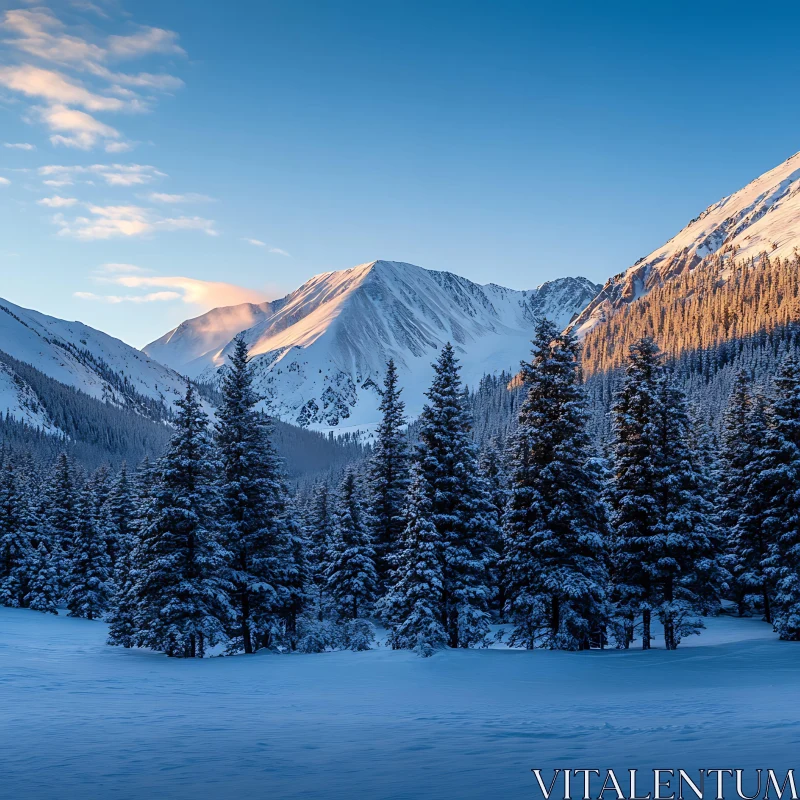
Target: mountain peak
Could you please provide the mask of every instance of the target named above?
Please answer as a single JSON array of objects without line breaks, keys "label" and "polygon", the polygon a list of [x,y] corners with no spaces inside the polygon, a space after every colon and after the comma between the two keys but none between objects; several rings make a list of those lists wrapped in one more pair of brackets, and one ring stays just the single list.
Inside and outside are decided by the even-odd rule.
[{"label": "mountain peak", "polygon": [[705,258],[718,253],[729,254],[739,259],[758,256],[763,252],[782,257],[791,256],[800,244],[800,151],[777,166],[756,178],[741,189],[709,206],[662,246],[607,281],[599,295],[587,306],[572,326],[583,336],[620,308],[646,294],[652,288],[687,270],[694,269]]},{"label": "mountain peak", "polygon": [[583,277],[549,281],[536,289],[519,291],[491,284],[483,286],[449,272],[428,270],[408,263],[378,259],[343,270],[318,274],[286,297],[268,304],[217,309],[188,321],[143,349],[152,357],[202,381],[217,382],[236,335],[242,332],[250,348],[258,390],[265,398],[264,406],[285,420],[321,428],[371,425],[378,420],[379,386],[389,357],[396,361],[405,387],[404,399],[412,417],[420,411],[431,372],[431,363],[446,341],[452,341],[462,359],[464,380],[473,385],[486,373],[515,368],[528,351],[535,316],[545,314],[564,327],[600,288]]}]

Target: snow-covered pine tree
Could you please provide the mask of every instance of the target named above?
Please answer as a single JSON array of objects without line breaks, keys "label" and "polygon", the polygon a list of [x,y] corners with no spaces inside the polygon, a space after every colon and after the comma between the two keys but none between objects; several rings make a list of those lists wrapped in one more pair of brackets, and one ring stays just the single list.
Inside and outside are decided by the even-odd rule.
[{"label": "snow-covered pine tree", "polygon": [[107,550],[112,566],[116,566],[116,562],[131,550],[136,514],[136,510],[131,483],[128,473],[127,465],[124,461],[120,466],[118,473],[110,484],[107,496],[100,510],[102,514],[107,537]]},{"label": "snow-covered pine tree", "polygon": [[721,465],[719,487],[719,523],[726,539],[725,551],[731,574],[730,583],[730,596],[736,604],[738,615],[743,616],[748,610],[749,605],[747,601],[750,589],[739,579],[743,562],[735,555],[738,549],[736,540],[737,526],[742,515],[749,481],[755,456],[754,452],[757,442],[752,441],[748,434],[751,429],[749,423],[752,410],[752,399],[750,381],[741,369],[735,376],[727,407],[723,416],[720,453]]},{"label": "snow-covered pine tree", "polygon": [[68,593],[66,599],[71,616],[89,619],[100,619],[108,608],[111,592],[111,568],[104,531],[98,523],[97,497],[92,482],[87,481],[81,491],[75,510],[75,526],[73,531]]},{"label": "snow-covered pine tree", "polygon": [[228,554],[218,541],[214,521],[217,509],[215,486],[216,473],[207,420],[192,385],[188,383],[185,397],[177,403],[179,411],[174,422],[175,432],[159,465],[157,481],[140,542],[133,556],[136,608],[135,618],[136,644],[165,652],[172,657],[203,657],[207,648],[226,639],[226,630],[235,614],[228,598],[233,587],[227,578]]},{"label": "snow-covered pine tree", "polygon": [[495,556],[489,545],[496,535],[492,509],[485,483],[479,472],[475,447],[470,437],[470,423],[465,410],[458,363],[451,344],[447,342],[434,366],[434,376],[431,387],[426,393],[427,400],[419,419],[419,446],[415,457],[420,463],[431,502],[431,518],[441,542],[442,573],[443,577],[442,620],[451,647],[470,647],[483,641],[488,631],[488,604],[490,597],[490,569]]},{"label": "snow-covered pine tree", "polygon": [[29,561],[32,554],[32,548],[26,499],[23,491],[15,462],[11,454],[7,454],[0,464],[0,605],[15,607],[25,606],[28,591],[29,569]]},{"label": "snow-covered pine tree", "polygon": [[703,626],[700,616],[704,613],[716,613],[719,609],[721,592],[726,583],[726,574],[714,549],[716,537],[713,507],[704,495],[704,480],[698,469],[696,456],[689,444],[691,432],[685,395],[671,383],[666,375],[661,376],[658,386],[657,420],[659,433],[657,449],[654,454],[658,461],[658,477],[656,495],[659,507],[659,515],[650,544],[650,553],[655,556],[653,601],[657,604],[658,615],[663,625],[666,650],[674,650],[685,635],[699,632]]},{"label": "snow-covered pine tree", "polygon": [[[114,560],[113,565],[113,578],[114,592],[108,617],[109,627],[109,643],[126,647],[134,647],[136,632],[135,623],[136,600],[133,573],[133,555],[138,545],[145,512],[144,504],[150,499],[135,497],[125,462],[123,462],[110,493],[107,504],[107,519],[110,532],[109,543],[113,543]],[[148,472],[152,471],[148,464]]]},{"label": "snow-covered pine tree", "polygon": [[628,647],[634,638],[635,622],[638,615],[642,616],[642,649],[650,649],[652,609],[657,605],[656,586],[658,553],[654,546],[655,531],[660,515],[657,495],[661,476],[658,449],[660,445],[658,382],[660,373],[658,349],[651,338],[646,337],[631,345],[625,375],[612,407],[614,438],[614,459],[612,485],[609,495],[611,505],[613,581],[613,595],[620,620],[615,637],[619,646]]},{"label": "snow-covered pine tree", "polygon": [[308,559],[309,546],[305,529],[300,520],[299,514],[293,498],[289,497],[288,490],[283,486],[284,498],[283,510],[279,519],[279,528],[281,535],[281,556],[282,572],[280,584],[278,615],[282,623],[281,638],[285,647],[292,651],[297,650],[299,637],[299,621],[308,601],[308,588],[310,577]]},{"label": "snow-covered pine tree", "polygon": [[375,563],[375,552],[368,521],[360,496],[355,474],[349,469],[343,478],[338,497],[334,528],[329,549],[327,573],[327,589],[336,608],[340,620],[355,620],[365,616],[369,611],[375,598],[377,582],[377,573]]},{"label": "snow-covered pine tree", "polygon": [[415,463],[412,468],[410,485],[406,502],[404,531],[390,558],[392,567],[389,579],[390,587],[387,593],[379,602],[381,616],[386,620],[391,630],[390,639],[393,649],[411,649],[423,656],[429,656],[447,643],[447,636],[442,621],[442,578],[441,545],[438,533],[431,519],[430,487],[425,486],[425,478],[419,464]]},{"label": "snow-covered pine tree", "polygon": [[762,517],[762,527],[770,543],[770,554],[766,562],[767,572],[775,588],[773,611],[773,624],[781,639],[793,641],[800,640],[800,366],[795,358],[790,356],[786,358],[775,381],[775,397],[772,405],[771,424],[754,467],[756,486],[764,495],[765,511]]},{"label": "snow-covered pine tree", "polygon": [[255,409],[259,399],[252,386],[252,374],[248,362],[248,347],[242,335],[235,339],[222,382],[222,403],[217,413],[216,444],[222,468],[220,475],[221,525],[225,545],[231,555],[230,580],[234,587],[232,602],[236,612],[236,618],[229,632],[233,648],[249,653],[261,647],[268,646],[278,631],[282,586],[288,575],[291,548],[282,546],[282,519],[285,509],[285,489],[281,481],[279,462],[272,442],[270,419]]},{"label": "snow-covered pine tree", "polygon": [[507,582],[507,615],[515,624],[510,643],[530,648],[541,646],[553,649],[581,650],[603,641],[609,612],[607,596],[608,571],[605,546],[608,530],[599,481],[590,456],[590,442],[587,432],[587,401],[580,383],[578,360],[579,346],[572,333],[561,334],[553,323],[543,318],[536,323],[531,363],[523,363],[522,377],[527,391],[510,447],[510,496],[505,526],[504,571]]},{"label": "snow-covered pine tree", "polygon": [[56,571],[52,563],[52,558],[45,545],[44,541],[40,541],[37,546],[29,555],[28,565],[29,583],[26,604],[30,609],[46,613],[58,614],[57,608],[58,586]]},{"label": "snow-covered pine tree", "polygon": [[60,599],[64,598],[69,588],[69,567],[72,555],[73,535],[75,524],[75,510],[77,495],[72,463],[65,452],[61,452],[57,458],[48,484],[47,525],[47,537],[50,542],[50,551],[52,565],[56,571]]},{"label": "snow-covered pine tree", "polygon": [[369,508],[376,553],[379,585],[383,585],[388,575],[389,568],[388,557],[399,540],[403,530],[403,505],[408,483],[408,450],[405,430],[404,404],[400,398],[401,390],[398,386],[398,378],[395,363],[391,358],[387,365],[380,406],[382,418],[376,432],[373,454],[369,467]]},{"label": "snow-covered pine tree", "polygon": [[492,510],[496,536],[487,543],[495,553],[496,558],[490,571],[492,594],[492,610],[497,613],[500,619],[504,619],[506,603],[506,579],[504,573],[504,543],[503,524],[509,496],[507,475],[501,448],[498,443],[497,438],[493,437],[490,441],[486,442],[480,451],[479,462],[479,469],[486,485]]},{"label": "snow-covered pine tree", "polygon": [[774,488],[769,480],[761,480],[760,469],[763,460],[768,456],[767,439],[771,413],[763,393],[757,391],[752,399],[752,404],[747,414],[743,439],[752,454],[752,461],[747,465],[744,495],[737,521],[730,538],[732,565],[731,569],[737,585],[744,594],[744,602],[747,607],[759,608],[765,621],[772,622],[772,608],[774,589],[771,572],[768,567],[771,545],[770,532],[764,528],[764,518],[768,514],[769,496]]},{"label": "snow-covered pine tree", "polygon": [[333,527],[333,507],[336,501],[331,496],[327,483],[321,482],[315,485],[311,506],[308,513],[307,522],[308,560],[309,579],[313,587],[313,603],[318,621],[323,621],[326,603],[328,557],[332,543]]}]

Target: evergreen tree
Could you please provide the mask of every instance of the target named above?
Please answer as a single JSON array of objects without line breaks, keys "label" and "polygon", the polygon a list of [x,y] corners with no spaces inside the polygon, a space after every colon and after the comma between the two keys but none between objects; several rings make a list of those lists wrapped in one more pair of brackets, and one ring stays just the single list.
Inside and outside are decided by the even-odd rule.
[{"label": "evergreen tree", "polygon": [[661,475],[658,454],[660,443],[658,396],[659,354],[653,339],[645,338],[631,345],[625,376],[612,408],[615,440],[614,453],[613,481],[610,496],[612,508],[614,597],[621,622],[617,638],[619,644],[627,648],[634,637],[636,615],[642,615],[642,649],[650,649],[652,609],[656,606],[657,558],[654,545],[654,538],[660,515],[658,492]]},{"label": "evergreen tree", "polygon": [[479,461],[479,471],[485,482],[491,507],[493,525],[496,535],[487,542],[496,555],[496,559],[491,569],[491,586],[493,593],[493,608],[503,620],[507,601],[506,595],[507,581],[504,569],[504,541],[503,528],[506,509],[509,497],[508,484],[508,477],[496,439],[492,439],[481,449]]},{"label": "evergreen tree", "polygon": [[377,582],[377,573],[375,563],[375,553],[367,518],[360,498],[354,472],[348,469],[340,487],[335,523],[328,559],[327,578],[327,587],[341,620],[357,620],[368,612],[375,597]]},{"label": "evergreen tree", "polygon": [[[771,451],[767,441],[770,424],[770,412],[763,394],[757,393],[754,397],[746,421],[743,440],[751,450],[753,460],[748,464],[744,495],[737,522],[731,534],[732,569],[737,585],[741,587],[746,606],[759,607],[765,621],[772,622],[773,576],[768,569],[771,544],[770,531],[763,525],[769,513],[770,494],[775,490],[771,468]],[[763,477],[759,472],[765,468],[771,471]]]},{"label": "evergreen tree", "polygon": [[242,335],[236,337],[222,383],[222,404],[218,412],[216,443],[222,466],[220,486],[221,521],[225,544],[231,555],[230,580],[234,588],[232,596],[236,617],[230,631],[234,646],[248,653],[270,644],[277,631],[283,581],[289,577],[287,559],[291,557],[291,547],[282,547],[281,537],[285,534],[285,490],[281,481],[278,459],[272,443],[269,418],[255,410],[259,399],[252,386],[252,374],[248,362],[248,348]]},{"label": "evergreen tree", "polygon": [[97,498],[92,484],[88,481],[81,491],[75,511],[75,527],[72,539],[73,544],[70,564],[69,589],[66,600],[71,616],[89,619],[98,619],[102,617],[108,606],[111,593],[110,574],[110,561],[106,547],[106,538],[102,529],[98,523]]},{"label": "evergreen tree", "polygon": [[381,613],[390,625],[392,647],[396,649],[411,649],[423,656],[429,656],[447,643],[447,636],[441,619],[442,589],[441,541],[431,519],[430,487],[425,486],[424,474],[417,463],[412,472],[405,514],[406,522],[402,537],[391,557],[390,590],[380,602]]},{"label": "evergreen tree", "polygon": [[313,600],[318,621],[323,621],[326,603],[328,556],[331,549],[333,538],[333,503],[327,483],[321,482],[315,486],[311,509],[308,515],[307,529],[308,549],[308,564],[309,578],[313,587]]},{"label": "evergreen tree", "polygon": [[376,553],[379,584],[383,585],[388,575],[389,566],[388,558],[403,532],[403,505],[408,482],[408,454],[405,431],[404,404],[401,400],[396,367],[391,358],[387,364],[380,408],[382,418],[376,432],[376,439],[369,471],[370,510]]},{"label": "evergreen tree", "polygon": [[474,445],[470,438],[470,424],[464,407],[459,367],[452,347],[448,342],[434,366],[435,374],[419,422],[420,443],[417,454],[431,503],[431,518],[441,543],[443,587],[440,609],[442,623],[451,647],[468,647],[483,641],[488,631],[488,604],[490,597],[490,570],[494,555],[488,543],[497,536],[487,489],[479,472]]},{"label": "evergreen tree", "polygon": [[730,584],[731,597],[736,604],[738,615],[743,616],[748,609],[748,588],[740,579],[743,562],[735,556],[738,549],[735,533],[744,508],[747,487],[752,473],[756,442],[749,437],[752,402],[750,382],[744,372],[740,370],[736,375],[723,419],[721,441],[721,465],[719,487],[720,509],[719,519],[720,525],[727,535],[725,548],[731,573]]},{"label": "evergreen tree", "polygon": [[179,410],[175,420],[175,431],[159,467],[159,477],[148,512],[148,520],[133,556],[136,604],[135,623],[137,645],[163,651],[173,657],[203,657],[205,649],[226,639],[226,631],[234,612],[227,597],[232,587],[226,576],[227,553],[217,539],[214,523],[216,509],[215,486],[215,468],[208,431],[208,420],[199,403],[193,387],[189,383],[185,397],[177,403]]},{"label": "evergreen tree", "polygon": [[51,562],[56,571],[60,598],[65,597],[69,587],[70,562],[72,558],[73,536],[75,525],[75,509],[77,497],[72,465],[66,453],[62,451],[58,456],[50,478],[48,490],[47,537],[51,543]]},{"label": "evergreen tree", "polygon": [[[123,462],[109,497],[107,507],[107,517],[115,555],[113,573],[114,591],[109,618],[109,643],[130,648],[134,645],[136,637],[135,617],[136,609],[136,590],[133,575],[133,555],[139,543],[139,533],[143,524],[143,517],[146,512],[143,506],[149,501],[150,497],[134,497],[126,466]],[[152,484],[148,482],[147,487],[152,489]]]},{"label": "evergreen tree", "polygon": [[18,607],[26,605],[26,597],[28,589],[28,574],[29,561],[32,554],[28,515],[24,496],[15,465],[10,455],[6,455],[0,465],[0,605]]},{"label": "evergreen tree", "polygon": [[522,375],[527,391],[511,446],[511,493],[506,521],[504,572],[507,580],[508,614],[515,625],[510,642],[530,648],[538,645],[556,649],[582,650],[603,639],[608,610],[606,586],[608,580],[605,546],[607,526],[598,479],[589,456],[589,438],[586,430],[587,402],[580,384],[578,365],[579,346],[572,333],[560,334],[557,326],[543,318],[536,323],[532,361],[523,365]]},{"label": "evergreen tree", "polygon": [[796,359],[787,357],[775,382],[775,398],[772,408],[772,424],[765,437],[755,468],[756,489],[764,493],[765,511],[762,517],[762,528],[770,543],[769,557],[765,561],[766,571],[775,588],[773,623],[782,640],[800,641],[800,367]]},{"label": "evergreen tree", "polygon": [[698,632],[703,626],[699,617],[701,613],[718,611],[721,591],[725,583],[725,571],[720,567],[714,547],[716,532],[713,517],[713,508],[704,495],[704,481],[697,467],[697,460],[689,443],[691,431],[685,395],[663,376],[658,385],[658,417],[659,443],[657,454],[660,463],[657,496],[660,514],[651,543],[650,552],[655,556],[654,569],[658,615],[664,627],[665,649],[675,649],[684,635]]},{"label": "evergreen tree", "polygon": [[46,613],[58,614],[57,608],[58,586],[56,571],[52,563],[52,557],[42,540],[29,556],[28,569],[30,578],[26,604],[30,609]]}]

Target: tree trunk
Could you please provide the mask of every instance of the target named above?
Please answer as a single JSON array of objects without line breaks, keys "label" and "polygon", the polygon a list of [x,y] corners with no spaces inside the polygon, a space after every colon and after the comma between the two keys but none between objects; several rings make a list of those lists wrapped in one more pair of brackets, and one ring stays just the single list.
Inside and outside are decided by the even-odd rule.
[{"label": "tree trunk", "polygon": [[243,646],[245,654],[252,654],[253,650],[251,633],[249,621],[250,612],[249,601],[249,594],[245,588],[241,592],[242,633],[243,641]]},{"label": "tree trunk", "polygon": [[642,650],[649,650],[651,646],[651,611],[649,608],[643,610],[643,621],[642,644]]}]

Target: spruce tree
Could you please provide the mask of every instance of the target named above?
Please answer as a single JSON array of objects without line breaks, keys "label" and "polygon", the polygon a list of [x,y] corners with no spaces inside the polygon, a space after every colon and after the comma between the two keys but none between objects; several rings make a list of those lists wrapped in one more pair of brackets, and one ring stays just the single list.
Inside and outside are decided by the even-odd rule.
[{"label": "spruce tree", "polygon": [[765,509],[761,521],[763,530],[770,543],[769,557],[765,559],[766,571],[775,588],[773,623],[782,640],[800,641],[800,366],[795,358],[787,357],[775,381],[775,397],[772,407],[771,424],[755,465],[756,488],[764,493]]},{"label": "spruce tree", "polygon": [[15,464],[8,454],[0,464],[0,605],[18,607],[25,606],[29,575],[28,568],[32,550],[27,507]]},{"label": "spruce tree", "polygon": [[226,577],[228,554],[218,541],[214,523],[217,510],[215,487],[216,472],[206,416],[202,409],[192,385],[188,384],[185,397],[176,403],[179,409],[175,422],[175,432],[159,465],[158,477],[140,541],[133,555],[136,609],[135,616],[136,644],[165,652],[172,657],[203,657],[206,649],[226,639],[226,631],[234,614],[228,598],[232,586]]},{"label": "spruce tree", "polygon": [[[124,461],[108,499],[107,516],[115,557],[113,571],[114,593],[108,618],[109,626],[109,643],[130,648],[134,646],[136,638],[135,616],[136,610],[135,582],[133,575],[133,555],[139,543],[139,535],[143,525],[149,496],[135,497]],[[152,486],[149,475],[144,491],[148,491]],[[148,473],[153,472],[147,464]]]},{"label": "spruce tree", "polygon": [[391,556],[390,589],[380,603],[381,616],[386,619],[391,629],[390,640],[394,649],[411,649],[423,656],[429,656],[448,643],[441,612],[443,582],[442,578],[441,545],[438,533],[431,519],[430,487],[425,486],[425,477],[419,465],[415,464],[412,471],[405,512],[405,528],[396,549]]},{"label": "spruce tree", "polygon": [[375,553],[368,522],[361,500],[355,474],[349,469],[345,475],[340,487],[333,533],[329,551],[327,573],[327,588],[341,620],[356,620],[366,615],[375,599],[377,583],[377,572],[375,564]]},{"label": "spruce tree", "polygon": [[718,612],[721,592],[725,584],[725,572],[721,567],[714,546],[716,535],[713,508],[704,493],[706,486],[697,465],[697,457],[689,444],[691,432],[685,395],[664,375],[658,385],[659,475],[657,493],[660,513],[651,544],[651,551],[656,555],[655,568],[657,611],[663,626],[666,649],[675,650],[683,636],[698,632],[703,626],[699,615]]},{"label": "spruce tree", "polygon": [[763,394],[759,392],[754,395],[747,417],[743,439],[752,453],[752,461],[748,464],[744,495],[736,524],[731,534],[732,573],[744,596],[743,603],[750,607],[759,607],[766,622],[773,622],[772,609],[774,589],[773,581],[774,575],[769,569],[770,550],[773,543],[770,532],[763,523],[769,514],[770,495],[775,489],[772,479],[773,473],[762,477],[761,469],[770,467],[770,448],[768,444],[768,433],[771,413]]},{"label": "spruce tree", "polygon": [[743,616],[749,608],[748,597],[750,590],[740,578],[744,564],[736,555],[738,548],[736,538],[737,527],[744,508],[747,487],[752,474],[756,442],[749,437],[752,400],[750,381],[741,369],[735,376],[727,407],[723,416],[720,456],[721,464],[719,487],[719,498],[720,504],[719,523],[726,536],[725,550],[731,573],[730,584],[731,597],[736,604],[738,615]]},{"label": "spruce tree", "polygon": [[73,467],[66,453],[62,451],[57,458],[48,484],[47,537],[51,543],[51,554],[52,564],[56,571],[60,598],[65,597],[69,587],[69,572],[72,555],[73,535],[75,524],[75,509],[77,497]]},{"label": "spruce tree", "polygon": [[578,363],[579,347],[572,333],[560,334],[557,326],[545,319],[538,320],[535,331],[532,362],[523,364],[522,376],[527,390],[510,450],[511,471],[510,480],[511,491],[506,520],[504,573],[507,581],[507,612],[515,627],[511,637],[511,644],[573,650],[588,649],[593,642],[602,642],[608,613],[606,586],[608,579],[605,545],[607,526],[598,478],[590,457],[590,442],[586,431],[587,403],[580,381]]},{"label": "spruce tree", "polygon": [[488,544],[497,536],[486,485],[479,472],[475,447],[470,437],[470,423],[465,408],[458,363],[452,347],[448,342],[434,365],[434,377],[419,422],[419,445],[416,458],[420,463],[431,504],[431,518],[441,543],[443,587],[440,609],[441,619],[450,647],[470,647],[483,641],[488,631],[488,604],[490,597],[490,569],[495,555]]},{"label": "spruce tree", "polygon": [[69,581],[69,590],[66,597],[69,616],[90,619],[100,619],[108,607],[111,594],[111,571],[106,538],[98,520],[97,498],[94,487],[91,482],[87,482],[81,491],[75,511],[75,527],[73,531]]},{"label": "spruce tree", "polygon": [[375,443],[369,471],[370,510],[376,553],[379,584],[383,585],[388,575],[389,566],[388,558],[403,532],[403,505],[408,482],[408,457],[406,436],[403,428],[405,424],[404,404],[400,399],[401,390],[398,386],[398,378],[395,363],[391,358],[387,364],[380,408],[382,419],[377,429]]},{"label": "spruce tree", "polygon": [[312,504],[308,514],[307,527],[309,579],[313,587],[313,601],[318,621],[323,621],[326,605],[328,557],[331,549],[333,533],[333,507],[336,501],[331,496],[327,483],[321,482],[314,487]]},{"label": "spruce tree", "polygon": [[649,649],[652,637],[651,625],[652,611],[657,604],[656,591],[658,554],[654,545],[654,538],[660,515],[658,492],[661,469],[658,452],[660,446],[658,380],[660,374],[658,349],[651,338],[645,338],[631,345],[625,375],[612,407],[614,435],[614,464],[610,498],[612,509],[611,519],[613,534],[613,594],[620,622],[616,638],[621,646],[628,647],[634,638],[635,619],[642,614],[642,649]]},{"label": "spruce tree", "polygon": [[509,496],[508,477],[502,454],[502,449],[495,439],[491,439],[481,450],[479,460],[479,471],[485,482],[491,507],[494,531],[496,535],[488,542],[496,557],[491,569],[492,608],[503,620],[507,601],[506,595],[507,579],[504,570],[504,541],[503,526]]},{"label": "spruce tree", "polygon": [[30,553],[28,562],[29,584],[26,600],[26,605],[33,610],[58,615],[57,607],[58,585],[56,571],[52,562],[52,557],[45,545],[44,541],[40,541],[35,549]]},{"label": "spruce tree", "polygon": [[234,588],[232,598],[236,616],[230,634],[234,648],[241,648],[246,654],[270,644],[278,630],[283,582],[287,580],[291,547],[282,543],[282,537],[288,535],[284,524],[285,501],[278,460],[272,441],[270,419],[255,409],[259,399],[252,386],[252,374],[248,362],[248,347],[241,334],[234,340],[234,349],[228,361],[221,387],[222,403],[217,413],[216,444],[221,463],[220,486],[220,519],[225,544],[231,555],[230,580]]}]

